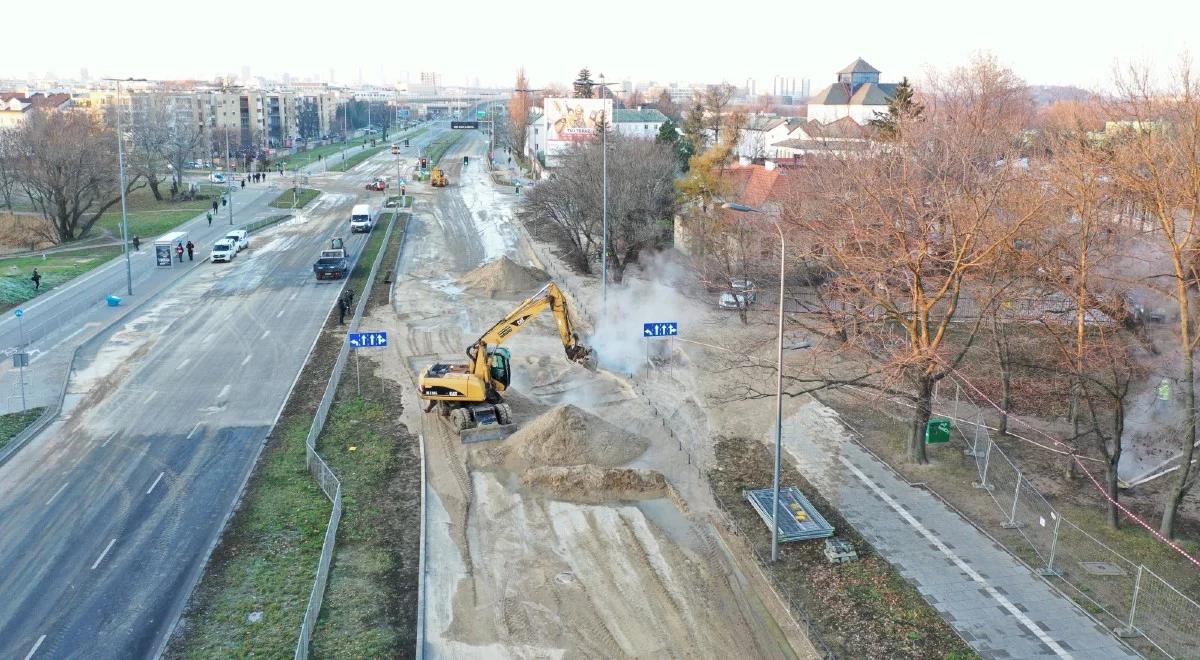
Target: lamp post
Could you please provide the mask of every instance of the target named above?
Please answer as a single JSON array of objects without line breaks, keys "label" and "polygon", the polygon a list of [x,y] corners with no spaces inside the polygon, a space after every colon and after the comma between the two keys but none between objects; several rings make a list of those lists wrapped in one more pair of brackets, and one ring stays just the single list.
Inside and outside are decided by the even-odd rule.
[{"label": "lamp post", "polygon": [[[602,134],[602,303],[604,312],[606,315],[607,305],[608,261],[607,257],[608,251],[607,193],[607,134],[613,119],[602,112],[604,119]],[[604,74],[601,73],[599,77],[600,81],[598,85],[602,101],[609,96]]]},{"label": "lamp post", "polygon": [[122,79],[114,78],[104,78],[116,83],[116,129],[118,145],[120,198],[122,215],[122,224],[123,252],[125,257],[127,280],[127,295],[132,295],[131,258],[129,250],[129,235],[126,196],[126,179],[124,162],[123,137],[121,122],[120,91],[120,82],[125,81],[145,82],[144,78],[139,79],[129,78]]},{"label": "lamp post", "polygon": [[738,212],[765,214],[771,220],[778,234],[780,242],[779,301],[777,337],[777,378],[775,446],[774,458],[772,516],[771,561],[775,562],[778,558],[779,514],[780,475],[781,469],[783,373],[783,333],[785,289],[784,283],[785,273],[785,240],[784,235],[776,219],[757,208],[735,203],[726,203],[721,207]]}]

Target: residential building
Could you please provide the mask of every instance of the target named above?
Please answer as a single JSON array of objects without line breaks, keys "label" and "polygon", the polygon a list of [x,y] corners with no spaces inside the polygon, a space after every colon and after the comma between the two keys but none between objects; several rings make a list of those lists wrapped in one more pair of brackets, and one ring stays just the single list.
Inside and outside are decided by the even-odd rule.
[{"label": "residential building", "polygon": [[766,149],[766,157],[778,159],[794,158],[811,155],[844,155],[863,150],[869,146],[869,129],[848,116],[826,124],[816,120],[799,121],[795,123],[784,138],[773,142]]},{"label": "residential building", "polygon": [[699,257],[706,251],[701,249],[705,241],[711,241],[712,222],[730,226],[740,224],[748,226],[760,225],[756,230],[742,234],[742,239],[753,243],[741,246],[745,256],[753,259],[767,255],[777,246],[776,234],[769,220],[770,216],[776,214],[783,199],[787,170],[770,161],[760,164],[750,163],[748,159],[740,159],[738,163],[724,170],[722,177],[728,197],[715,203],[732,202],[758,210],[762,213],[747,213],[724,208],[710,209],[709,213],[697,212],[698,209],[684,209],[674,217],[674,247],[686,256]]},{"label": "residential building", "polygon": [[887,112],[888,103],[895,93],[896,83],[879,83],[880,71],[859,58],[837,73],[837,82],[822,90],[808,100],[807,118],[829,124],[846,116],[861,124],[866,124],[878,114]]},{"label": "residential building", "polygon": [[781,117],[771,114],[760,114],[748,116],[746,125],[741,131],[735,151],[736,156],[754,159],[760,159],[778,155],[771,150],[772,145],[788,138],[789,134],[797,124],[805,123],[803,119],[792,117]]},{"label": "residential building", "polygon": [[72,99],[70,94],[62,93],[54,93],[50,94],[38,93],[29,94],[14,92],[0,92],[0,129],[12,128],[22,125],[29,111],[38,110],[62,110],[72,107]]},{"label": "residential building", "polygon": [[634,109],[613,109],[613,130],[623,136],[645,139],[652,139],[656,138],[661,127],[669,119],[658,110],[639,106]]}]

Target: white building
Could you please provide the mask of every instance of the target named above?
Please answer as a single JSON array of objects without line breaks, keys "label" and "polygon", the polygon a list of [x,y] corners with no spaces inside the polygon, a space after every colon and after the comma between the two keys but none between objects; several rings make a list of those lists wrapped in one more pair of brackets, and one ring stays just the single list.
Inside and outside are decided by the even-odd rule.
[{"label": "white building", "polygon": [[613,109],[613,128],[619,135],[644,139],[655,139],[662,126],[669,119],[657,109],[645,109],[639,106],[635,109]]},{"label": "white building", "polygon": [[804,119],[779,117],[772,115],[753,115],[748,118],[746,125],[740,134],[736,150],[736,156],[754,160],[779,155],[772,152],[771,145],[788,138],[790,132],[797,123],[804,123]]},{"label": "white building", "polygon": [[888,105],[895,92],[896,83],[879,83],[880,71],[859,58],[837,73],[837,82],[814,95],[808,102],[807,118],[825,124],[834,122],[846,116],[861,124],[866,124],[879,113],[886,114]]}]

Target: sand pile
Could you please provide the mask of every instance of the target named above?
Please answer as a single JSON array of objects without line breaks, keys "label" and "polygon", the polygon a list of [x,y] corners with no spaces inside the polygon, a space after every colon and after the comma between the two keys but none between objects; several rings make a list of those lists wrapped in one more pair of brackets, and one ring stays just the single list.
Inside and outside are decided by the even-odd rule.
[{"label": "sand pile", "polygon": [[547,466],[532,468],[523,473],[522,482],[524,486],[540,491],[556,499],[580,503],[599,503],[612,500],[650,499],[668,496],[668,484],[663,474],[654,470],[634,468],[603,468],[593,465],[575,465],[571,466]]},{"label": "sand pile", "polygon": [[478,467],[499,467],[516,472],[529,467],[542,466],[563,466],[588,464],[605,467],[614,467],[627,463],[642,454],[649,446],[644,438],[630,434],[599,418],[568,403],[554,408],[531,421],[499,445],[478,452],[473,456]]},{"label": "sand pile", "polygon": [[528,295],[533,293],[550,279],[546,272],[536,268],[521,266],[507,257],[500,257],[481,266],[464,275],[459,281],[463,288],[474,293],[492,298],[514,296]]}]

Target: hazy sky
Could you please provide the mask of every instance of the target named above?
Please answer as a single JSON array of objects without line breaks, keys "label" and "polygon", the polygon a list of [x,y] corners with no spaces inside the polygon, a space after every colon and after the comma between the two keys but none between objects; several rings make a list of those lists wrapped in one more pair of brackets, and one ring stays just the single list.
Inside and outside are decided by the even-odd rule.
[{"label": "hazy sky", "polygon": [[757,78],[759,92],[770,91],[773,75],[812,79],[813,92],[832,81],[834,72],[860,55],[883,72],[884,81],[920,76],[929,66],[945,68],[960,64],[978,50],[989,50],[1032,84],[1106,85],[1116,62],[1148,62],[1164,70],[1195,42],[1200,6],[1187,0],[1102,1],[1048,0],[878,2],[874,0],[816,3],[774,0],[740,3],[687,0],[576,2],[422,1],[352,3],[305,0],[170,3],[141,0],[21,0],[8,3],[0,13],[6,26],[0,77],[25,77],[31,73],[75,77],[83,67],[94,77],[206,78],[250,68],[252,75],[334,76],[338,82],[392,82],[436,70],[448,86],[474,82],[511,86],[516,67],[524,65],[534,86],[571,80],[582,65],[611,79],[744,83],[747,78]]}]

